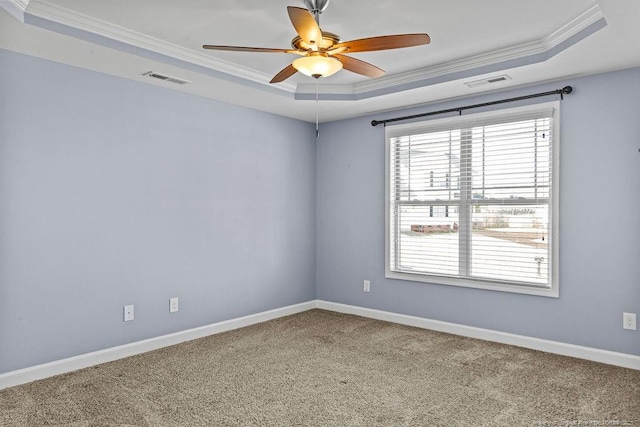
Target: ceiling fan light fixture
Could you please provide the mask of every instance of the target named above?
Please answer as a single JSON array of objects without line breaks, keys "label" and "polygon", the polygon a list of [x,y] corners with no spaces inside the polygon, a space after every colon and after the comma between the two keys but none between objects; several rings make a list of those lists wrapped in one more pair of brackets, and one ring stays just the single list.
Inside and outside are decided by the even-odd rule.
[{"label": "ceiling fan light fixture", "polygon": [[385,74],[383,70],[373,65],[342,53],[370,52],[425,45],[430,43],[430,37],[424,33],[388,35],[371,37],[342,42],[338,35],[322,31],[319,25],[319,16],[327,7],[329,0],[305,0],[308,9],[288,5],[287,10],[291,22],[297,34],[291,41],[292,49],[264,48],[240,46],[210,45],[203,45],[204,49],[227,51],[250,52],[268,52],[294,54],[303,56],[288,65],[273,77],[269,83],[280,83],[299,72],[317,79],[330,76],[344,68],[351,72],[372,78],[380,77]]},{"label": "ceiling fan light fixture", "polygon": [[311,55],[296,59],[292,63],[293,67],[301,73],[314,78],[327,77],[334,74],[343,68],[342,62],[335,58],[321,55]]}]

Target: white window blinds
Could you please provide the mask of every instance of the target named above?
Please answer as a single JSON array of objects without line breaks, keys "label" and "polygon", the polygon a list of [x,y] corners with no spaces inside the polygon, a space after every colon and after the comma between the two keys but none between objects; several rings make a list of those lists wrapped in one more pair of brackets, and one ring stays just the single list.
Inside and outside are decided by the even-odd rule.
[{"label": "white window blinds", "polygon": [[387,201],[387,276],[416,280],[440,282],[436,278],[448,279],[441,283],[505,289],[509,287],[549,290],[554,287],[553,207],[555,194],[554,147],[555,140],[554,109],[546,105],[405,125],[387,127]]}]

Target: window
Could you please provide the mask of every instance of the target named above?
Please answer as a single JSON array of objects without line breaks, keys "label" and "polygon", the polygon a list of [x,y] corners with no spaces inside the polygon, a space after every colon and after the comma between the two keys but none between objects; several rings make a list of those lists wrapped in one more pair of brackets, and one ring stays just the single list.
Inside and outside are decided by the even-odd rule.
[{"label": "window", "polygon": [[386,127],[386,156],[387,168],[386,191],[386,276],[392,278],[550,296],[558,296],[558,244],[557,239],[558,175],[558,101],[526,107]]}]

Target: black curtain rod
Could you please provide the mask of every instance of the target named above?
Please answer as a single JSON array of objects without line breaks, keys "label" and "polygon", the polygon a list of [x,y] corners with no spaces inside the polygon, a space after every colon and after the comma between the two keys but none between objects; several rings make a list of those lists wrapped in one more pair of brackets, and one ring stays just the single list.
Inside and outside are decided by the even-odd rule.
[{"label": "black curtain rod", "polygon": [[463,110],[482,107],[534,98],[553,95],[560,94],[562,100],[564,95],[572,93],[573,89],[571,86],[565,86],[564,88],[551,91],[511,98],[489,102],[465,106],[431,112],[382,120],[373,120],[371,123],[372,126],[376,126],[379,124],[384,124],[392,122],[400,121],[423,117],[453,112],[458,112],[461,114]]}]

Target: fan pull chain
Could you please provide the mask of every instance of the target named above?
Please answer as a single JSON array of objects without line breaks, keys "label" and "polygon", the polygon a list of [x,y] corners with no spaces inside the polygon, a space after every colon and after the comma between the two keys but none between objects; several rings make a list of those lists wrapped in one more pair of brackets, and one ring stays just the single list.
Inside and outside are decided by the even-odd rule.
[{"label": "fan pull chain", "polygon": [[317,78],[316,80],[316,138],[319,138],[319,89],[319,83]]}]

